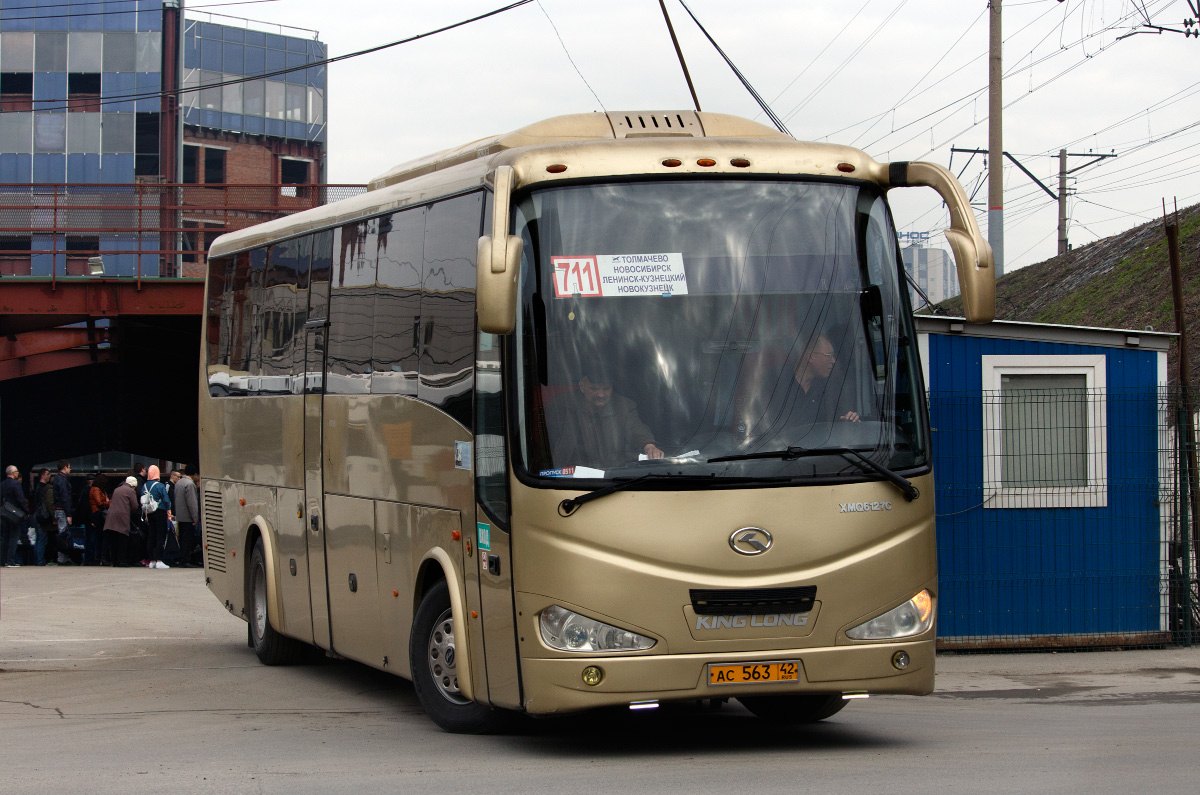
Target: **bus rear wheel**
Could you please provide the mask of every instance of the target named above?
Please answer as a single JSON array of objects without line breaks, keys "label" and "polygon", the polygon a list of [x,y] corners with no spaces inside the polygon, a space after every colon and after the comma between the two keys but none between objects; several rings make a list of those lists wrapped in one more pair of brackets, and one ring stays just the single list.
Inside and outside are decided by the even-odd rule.
[{"label": "bus rear wheel", "polygon": [[261,538],[256,541],[252,552],[248,576],[249,608],[249,641],[260,661],[267,665],[289,665],[304,661],[310,650],[306,644],[278,633],[271,626],[268,613],[267,586],[265,555]]},{"label": "bus rear wheel", "polygon": [[458,684],[455,621],[452,613],[448,585],[441,580],[429,590],[422,600],[415,615],[410,638],[410,663],[414,688],[424,710],[437,725],[446,731],[456,733],[485,733],[495,730],[499,723],[499,713],[488,706],[471,701],[461,691]]},{"label": "bus rear wheel", "polygon": [[757,717],[772,724],[783,726],[808,724],[820,721],[830,717],[840,711],[847,703],[840,694],[831,694],[743,697],[738,699],[747,709]]}]

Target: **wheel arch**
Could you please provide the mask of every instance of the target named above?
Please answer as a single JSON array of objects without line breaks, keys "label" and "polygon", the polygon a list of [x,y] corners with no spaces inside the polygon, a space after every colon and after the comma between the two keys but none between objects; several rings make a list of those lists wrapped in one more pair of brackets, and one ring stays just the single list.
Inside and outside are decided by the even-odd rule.
[{"label": "wheel arch", "polygon": [[[246,561],[243,578],[244,602],[248,607],[252,605],[251,582],[251,566],[252,554],[255,544],[261,539],[263,546],[268,616],[272,629],[282,634],[282,603],[278,591],[277,546],[273,527],[260,515],[255,515],[247,528],[243,554]],[[246,619],[251,621],[251,616],[247,613]]]},{"label": "wheel arch", "polygon": [[[414,579],[413,614],[427,593],[441,580],[447,584],[456,634],[462,632],[465,641],[473,628],[467,622],[468,615],[463,587],[458,577],[447,575],[456,571],[450,556],[444,549],[437,547],[427,551],[420,562],[417,574]],[[469,642],[456,644],[458,681],[459,689],[466,698],[475,700]]]}]

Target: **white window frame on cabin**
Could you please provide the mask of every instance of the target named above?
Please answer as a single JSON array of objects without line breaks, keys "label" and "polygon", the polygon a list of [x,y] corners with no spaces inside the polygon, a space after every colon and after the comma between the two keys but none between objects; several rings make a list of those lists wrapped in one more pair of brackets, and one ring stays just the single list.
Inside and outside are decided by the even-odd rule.
[{"label": "white window frame on cabin", "polygon": [[[984,507],[989,509],[1107,507],[1107,464],[1106,357],[1102,354],[1074,355],[981,355],[983,399],[982,404]],[[1084,375],[1089,399],[1085,411],[1088,427],[1084,435],[1086,470],[1085,486],[1028,487],[1006,486],[1002,450],[1003,417],[1002,380],[1006,375]]]}]

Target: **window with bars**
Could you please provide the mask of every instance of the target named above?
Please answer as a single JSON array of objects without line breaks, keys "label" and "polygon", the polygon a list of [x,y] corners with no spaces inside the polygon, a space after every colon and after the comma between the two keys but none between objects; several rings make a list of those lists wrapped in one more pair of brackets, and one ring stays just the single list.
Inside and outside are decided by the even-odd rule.
[{"label": "window with bars", "polygon": [[1025,356],[983,355],[982,359],[985,508],[1037,508],[1104,507],[1107,503],[1107,443],[1105,363],[1104,355]]}]

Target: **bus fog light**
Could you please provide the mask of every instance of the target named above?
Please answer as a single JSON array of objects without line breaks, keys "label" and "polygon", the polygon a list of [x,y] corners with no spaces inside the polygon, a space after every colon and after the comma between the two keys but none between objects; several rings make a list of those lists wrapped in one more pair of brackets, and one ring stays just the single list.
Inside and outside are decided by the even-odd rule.
[{"label": "bus fog light", "polygon": [[600,667],[596,666],[587,666],[582,673],[582,679],[585,684],[589,686],[597,686],[603,681],[604,673]]},{"label": "bus fog light", "polygon": [[539,618],[539,626],[542,638],[547,645],[557,650],[585,652],[634,651],[649,649],[655,645],[656,640],[586,617],[556,605],[543,610]]},{"label": "bus fog light", "polygon": [[899,670],[904,670],[908,668],[911,662],[909,654],[905,651],[901,650],[896,652],[892,657],[892,663],[895,668]]},{"label": "bus fog light", "polygon": [[923,590],[907,602],[869,621],[859,625],[847,631],[847,636],[853,639],[866,640],[890,639],[918,635],[928,631],[934,624],[933,597],[927,590]]}]

